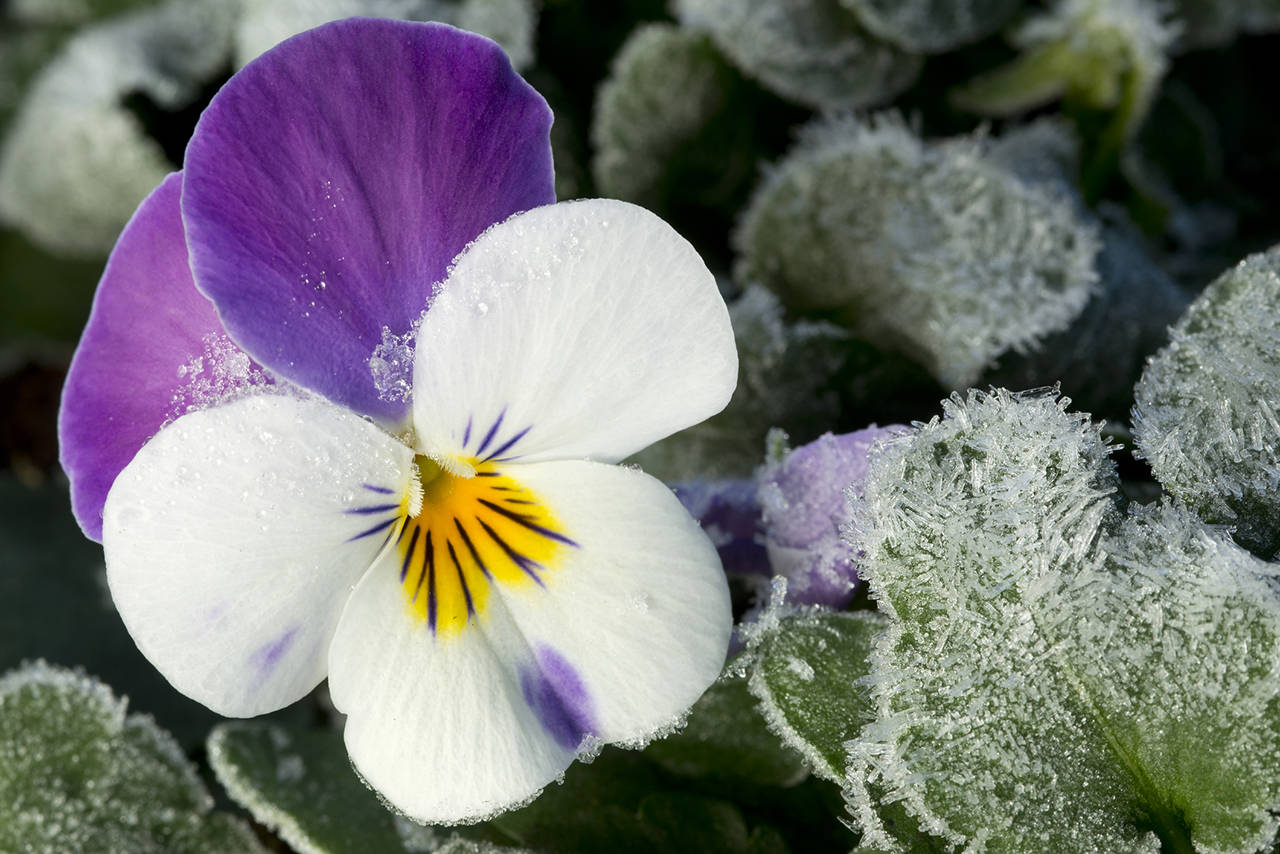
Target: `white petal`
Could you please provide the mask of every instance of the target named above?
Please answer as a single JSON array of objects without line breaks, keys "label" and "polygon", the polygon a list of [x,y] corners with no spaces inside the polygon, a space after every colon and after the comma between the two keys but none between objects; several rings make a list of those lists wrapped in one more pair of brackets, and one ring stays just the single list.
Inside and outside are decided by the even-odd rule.
[{"label": "white petal", "polygon": [[[447,823],[475,820],[523,802],[562,771],[587,736],[605,741],[640,741],[666,728],[700,696],[724,665],[732,621],[727,585],[714,547],[667,487],[638,471],[590,462],[572,461],[503,466],[501,473],[525,490],[513,508],[535,496],[540,506],[536,523],[559,532],[551,550],[538,554],[537,582],[521,583],[519,566],[500,566],[504,552],[488,532],[495,531],[526,555],[531,549],[517,540],[520,524],[474,499],[482,477],[464,483],[447,498],[432,529],[434,562],[413,545],[382,558],[359,585],[343,615],[332,647],[329,685],[335,705],[348,714],[346,741],[356,768],[393,805],[421,822]],[[459,556],[476,613],[450,630],[440,609],[438,623],[428,620],[420,602],[410,603],[409,590],[436,592],[445,572],[457,569],[444,555]],[[469,537],[448,533],[454,527],[471,530]],[[431,518],[430,495],[420,520]]]},{"label": "white petal", "polygon": [[727,311],[713,278],[693,248],[656,215],[633,205],[607,199],[559,203],[525,212],[487,230],[461,257],[425,316],[418,334],[414,382],[414,422],[425,451],[459,457],[534,460],[582,458],[617,461],[674,432],[704,419],[724,408],[736,384],[737,356]]},{"label": "white petal", "polygon": [[119,612],[140,650],[178,690],[225,716],[249,716],[279,708],[302,697],[325,677],[328,645],[348,594],[398,524],[413,452],[369,422],[328,402],[268,394],[185,415],[161,430],[120,474],[109,493],[104,511],[104,541],[108,581]]}]

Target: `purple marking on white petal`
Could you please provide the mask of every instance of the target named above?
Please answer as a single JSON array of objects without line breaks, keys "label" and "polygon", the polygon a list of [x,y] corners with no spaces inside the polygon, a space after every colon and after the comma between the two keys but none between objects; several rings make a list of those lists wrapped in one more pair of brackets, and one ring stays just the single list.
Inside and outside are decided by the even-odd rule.
[{"label": "purple marking on white petal", "polygon": [[261,647],[252,655],[251,662],[259,672],[260,678],[264,679],[272,673],[296,638],[300,630],[295,626]]},{"label": "purple marking on white petal", "polygon": [[[213,302],[233,339],[274,373],[352,409],[387,422],[402,423],[410,409],[398,358],[388,361],[380,348],[388,340],[396,351],[422,315],[453,259],[488,227],[520,211],[555,202],[549,134],[552,116],[543,98],[515,73],[500,48],[487,39],[440,24],[355,18],[326,24],[284,41],[238,71],[207,106],[187,148],[182,203],[196,283]],[[392,383],[380,390],[371,369],[371,356]]]},{"label": "purple marking on white petal", "polygon": [[581,745],[583,738],[597,730],[592,700],[578,672],[558,651],[548,645],[540,645],[536,651],[536,662],[532,667],[521,667],[521,687],[526,701],[544,728],[558,744],[567,749],[576,749]]}]

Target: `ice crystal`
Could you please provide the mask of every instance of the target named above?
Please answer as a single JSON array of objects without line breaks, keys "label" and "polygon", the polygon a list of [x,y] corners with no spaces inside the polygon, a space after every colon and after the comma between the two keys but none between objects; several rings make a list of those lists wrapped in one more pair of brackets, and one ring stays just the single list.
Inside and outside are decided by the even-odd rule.
[{"label": "ice crystal", "polygon": [[370,373],[380,398],[389,401],[406,401],[412,393],[412,386],[416,329],[399,336],[388,327],[383,327],[380,342],[375,348],[368,362]]},{"label": "ice crystal", "polygon": [[271,382],[268,373],[257,365],[224,334],[208,333],[202,340],[203,349],[201,355],[194,357],[177,369],[177,381],[168,418],[172,420],[190,412],[229,402],[244,395],[260,389]]},{"label": "ice crystal", "polygon": [[1280,546],[1280,389],[1280,252],[1280,247],[1248,258],[1216,279],[1192,304],[1171,331],[1170,343],[1151,359],[1135,392],[1134,433],[1140,451],[1163,486],[1210,522],[1235,525],[1238,541],[1264,554],[1274,555]]},{"label": "ice crystal", "polygon": [[761,186],[741,222],[736,241],[740,251],[739,277],[769,284],[793,309],[835,311],[855,333],[880,347],[905,352],[918,360],[946,387],[969,386],[996,357],[1009,350],[1024,351],[1048,333],[1065,328],[1086,304],[1098,278],[1093,263],[1100,245],[1094,228],[1081,221],[1068,203],[1049,190],[1027,184],[985,156],[982,141],[970,137],[925,144],[899,120],[891,117],[865,122],[852,119],[826,120],[812,126]]},{"label": "ice crystal", "polygon": [[236,4],[215,0],[177,0],[91,28],[74,38],[35,80],[15,119],[0,156],[0,217],[21,229],[31,239],[55,251],[87,255],[106,254],[141,200],[173,169],[159,145],[147,135],[140,122],[122,105],[125,95],[142,91],[162,107],[176,109],[186,105],[227,63]]},{"label": "ice crystal", "polygon": [[1115,478],[1099,428],[1050,395],[996,392],[951,398],[943,414],[875,456],[860,509],[864,570],[890,623],[870,654],[876,719],[850,747],[850,807],[871,845],[893,850],[897,845],[881,819],[880,807],[897,803],[925,829],[957,846],[984,846],[986,850],[1124,852],[1160,850],[1256,851],[1273,839],[1280,821],[1280,682],[1272,665],[1280,654],[1280,602],[1275,598],[1276,568],[1258,560],[1174,504],[1142,507],[1122,521],[1113,499]]},{"label": "ice crystal", "polygon": [[1020,5],[1016,0],[905,0],[840,0],[844,5],[855,13],[866,28],[876,35],[909,51],[920,53],[941,53],[979,39],[996,31],[1007,22]]},{"label": "ice crystal", "polygon": [[212,812],[213,801],[177,744],[146,715],[126,715],[126,701],[114,697],[108,687],[86,676],[38,662],[0,677],[0,850],[34,852],[100,851],[115,854],[164,851],[173,854],[251,854],[262,850],[249,828],[227,814]]},{"label": "ice crystal", "polygon": [[528,67],[533,62],[533,38],[537,20],[536,10],[531,0],[240,0],[243,8],[236,33],[236,55],[238,64],[242,65],[286,38],[329,21],[356,16],[444,22],[487,36],[503,47],[517,70]]},{"label": "ice crystal", "polygon": [[691,28],[708,32],[718,46],[743,73],[785,98],[816,109],[828,110],[860,108],[887,101],[912,84],[922,64],[919,58],[871,36],[838,0],[678,0],[675,7],[680,21]]}]

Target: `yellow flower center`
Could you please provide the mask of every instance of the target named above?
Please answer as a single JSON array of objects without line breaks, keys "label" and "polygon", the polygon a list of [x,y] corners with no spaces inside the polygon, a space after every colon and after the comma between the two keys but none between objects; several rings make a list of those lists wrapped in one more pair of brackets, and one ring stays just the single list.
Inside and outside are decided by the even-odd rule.
[{"label": "yellow flower center", "polygon": [[473,459],[449,469],[421,455],[414,460],[419,474],[406,499],[406,520],[397,540],[401,569],[400,578],[410,612],[439,636],[453,636],[468,624],[471,618],[483,614],[495,583],[511,589],[546,587],[558,555],[567,547],[578,546],[564,531],[545,504],[497,465]]}]

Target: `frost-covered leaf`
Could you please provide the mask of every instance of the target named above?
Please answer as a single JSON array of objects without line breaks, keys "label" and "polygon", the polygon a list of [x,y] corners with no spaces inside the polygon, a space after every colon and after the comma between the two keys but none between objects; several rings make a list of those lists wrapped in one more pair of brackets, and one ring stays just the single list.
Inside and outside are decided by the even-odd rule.
[{"label": "frost-covered leaf", "polygon": [[220,724],[209,735],[207,756],[219,781],[235,801],[297,851],[343,854],[373,850],[391,852],[404,851],[393,815],[353,771],[340,732],[329,730],[311,730],[245,721]]},{"label": "frost-covered leaf", "polygon": [[630,459],[648,472],[672,483],[696,478],[749,477],[760,462],[766,434],[775,425],[790,430],[793,425],[830,424],[840,416],[841,405],[837,379],[851,359],[850,334],[828,322],[802,320],[788,323],[778,298],[762,287],[749,287],[729,308],[739,355],[739,380],[730,403],[720,414],[651,446]]},{"label": "frost-covered leaf", "polygon": [[106,254],[138,204],[174,166],[123,103],[126,94],[144,93],[164,109],[184,107],[221,72],[229,57],[235,4],[217,0],[176,0],[90,28],[72,39],[31,85],[0,153],[0,216],[37,242],[55,251],[87,255]]},{"label": "frost-covered leaf", "polygon": [[1005,24],[1021,4],[1016,0],[839,0],[848,8],[852,10],[867,29],[878,36],[909,51],[920,53],[941,53],[993,33]]},{"label": "frost-covered leaf", "polygon": [[1280,551],[1280,252],[1278,248],[1248,258],[1216,279],[1192,304],[1171,331],[1169,344],[1152,359],[1135,391],[1134,432],[1141,453],[1164,488],[1190,506],[1209,522],[1235,525],[1238,541],[1268,556]]},{"label": "frost-covered leaf", "polygon": [[0,850],[34,852],[98,851],[110,854],[245,854],[262,850],[246,825],[228,815],[212,812],[213,800],[174,741],[147,716],[126,716],[126,701],[116,699],[108,687],[88,677],[39,662],[0,677]]},{"label": "frost-covered leaf", "polygon": [[851,809],[872,845],[894,850],[876,807],[897,802],[927,830],[959,846],[981,844],[989,851],[1158,851],[1256,851],[1275,837],[1280,809],[1280,681],[1273,666],[1280,654],[1280,600],[1276,596],[1277,572],[1175,505],[1146,506],[1121,522],[1114,502],[1115,478],[1099,428],[1049,395],[994,392],[947,400],[943,415],[886,447],[873,461],[860,510],[866,570],[890,625],[873,647],[871,684],[877,719],[850,748]]},{"label": "frost-covered leaf", "polygon": [[440,21],[487,36],[503,47],[517,71],[528,67],[533,62],[533,42],[537,21],[536,7],[531,0],[240,0],[243,10],[236,28],[235,49],[237,65],[242,65],[288,37],[327,22],[350,17],[373,17],[425,21]]},{"label": "frost-covered leaf", "polygon": [[760,281],[777,291],[789,307],[799,310],[836,312],[854,333],[879,346],[912,355],[946,387],[966,387],[1002,352],[1025,349],[1050,332],[1065,328],[1084,306],[1096,284],[1094,260],[1100,245],[1094,229],[1077,218],[1070,204],[1047,189],[1029,185],[986,157],[980,140],[962,138],[926,144],[893,117],[866,123],[847,118],[810,125],[799,143],[765,180],[744,216],[735,240],[741,254],[737,274],[742,281]]},{"label": "frost-covered leaf", "polygon": [[734,194],[755,172],[749,144],[753,132],[750,111],[742,108],[743,82],[705,34],[660,22],[637,27],[616,55],[609,76],[598,88],[591,132],[594,153],[592,171],[600,194],[632,201],[657,210],[665,210],[675,196],[714,203]]},{"label": "frost-covered leaf", "polygon": [[684,26],[710,33],[716,44],[743,73],[784,98],[820,110],[858,109],[889,100],[912,84],[922,64],[919,58],[871,36],[838,0],[676,0],[676,14]]},{"label": "frost-covered leaf", "polygon": [[868,657],[874,638],[884,627],[884,619],[872,611],[839,612],[811,611],[783,618],[760,637],[748,681],[769,726],[789,745],[800,752],[814,773],[835,783],[843,783],[846,760],[845,742],[857,736],[862,727],[875,719],[868,690],[857,682],[867,676],[870,668]]},{"label": "frost-covered leaf", "polygon": [[743,781],[750,784],[787,787],[797,784],[807,776],[807,771],[797,754],[767,729],[743,677],[727,674],[709,688],[692,708],[684,729],[649,745],[645,754],[668,771],[682,776],[713,780]]}]

